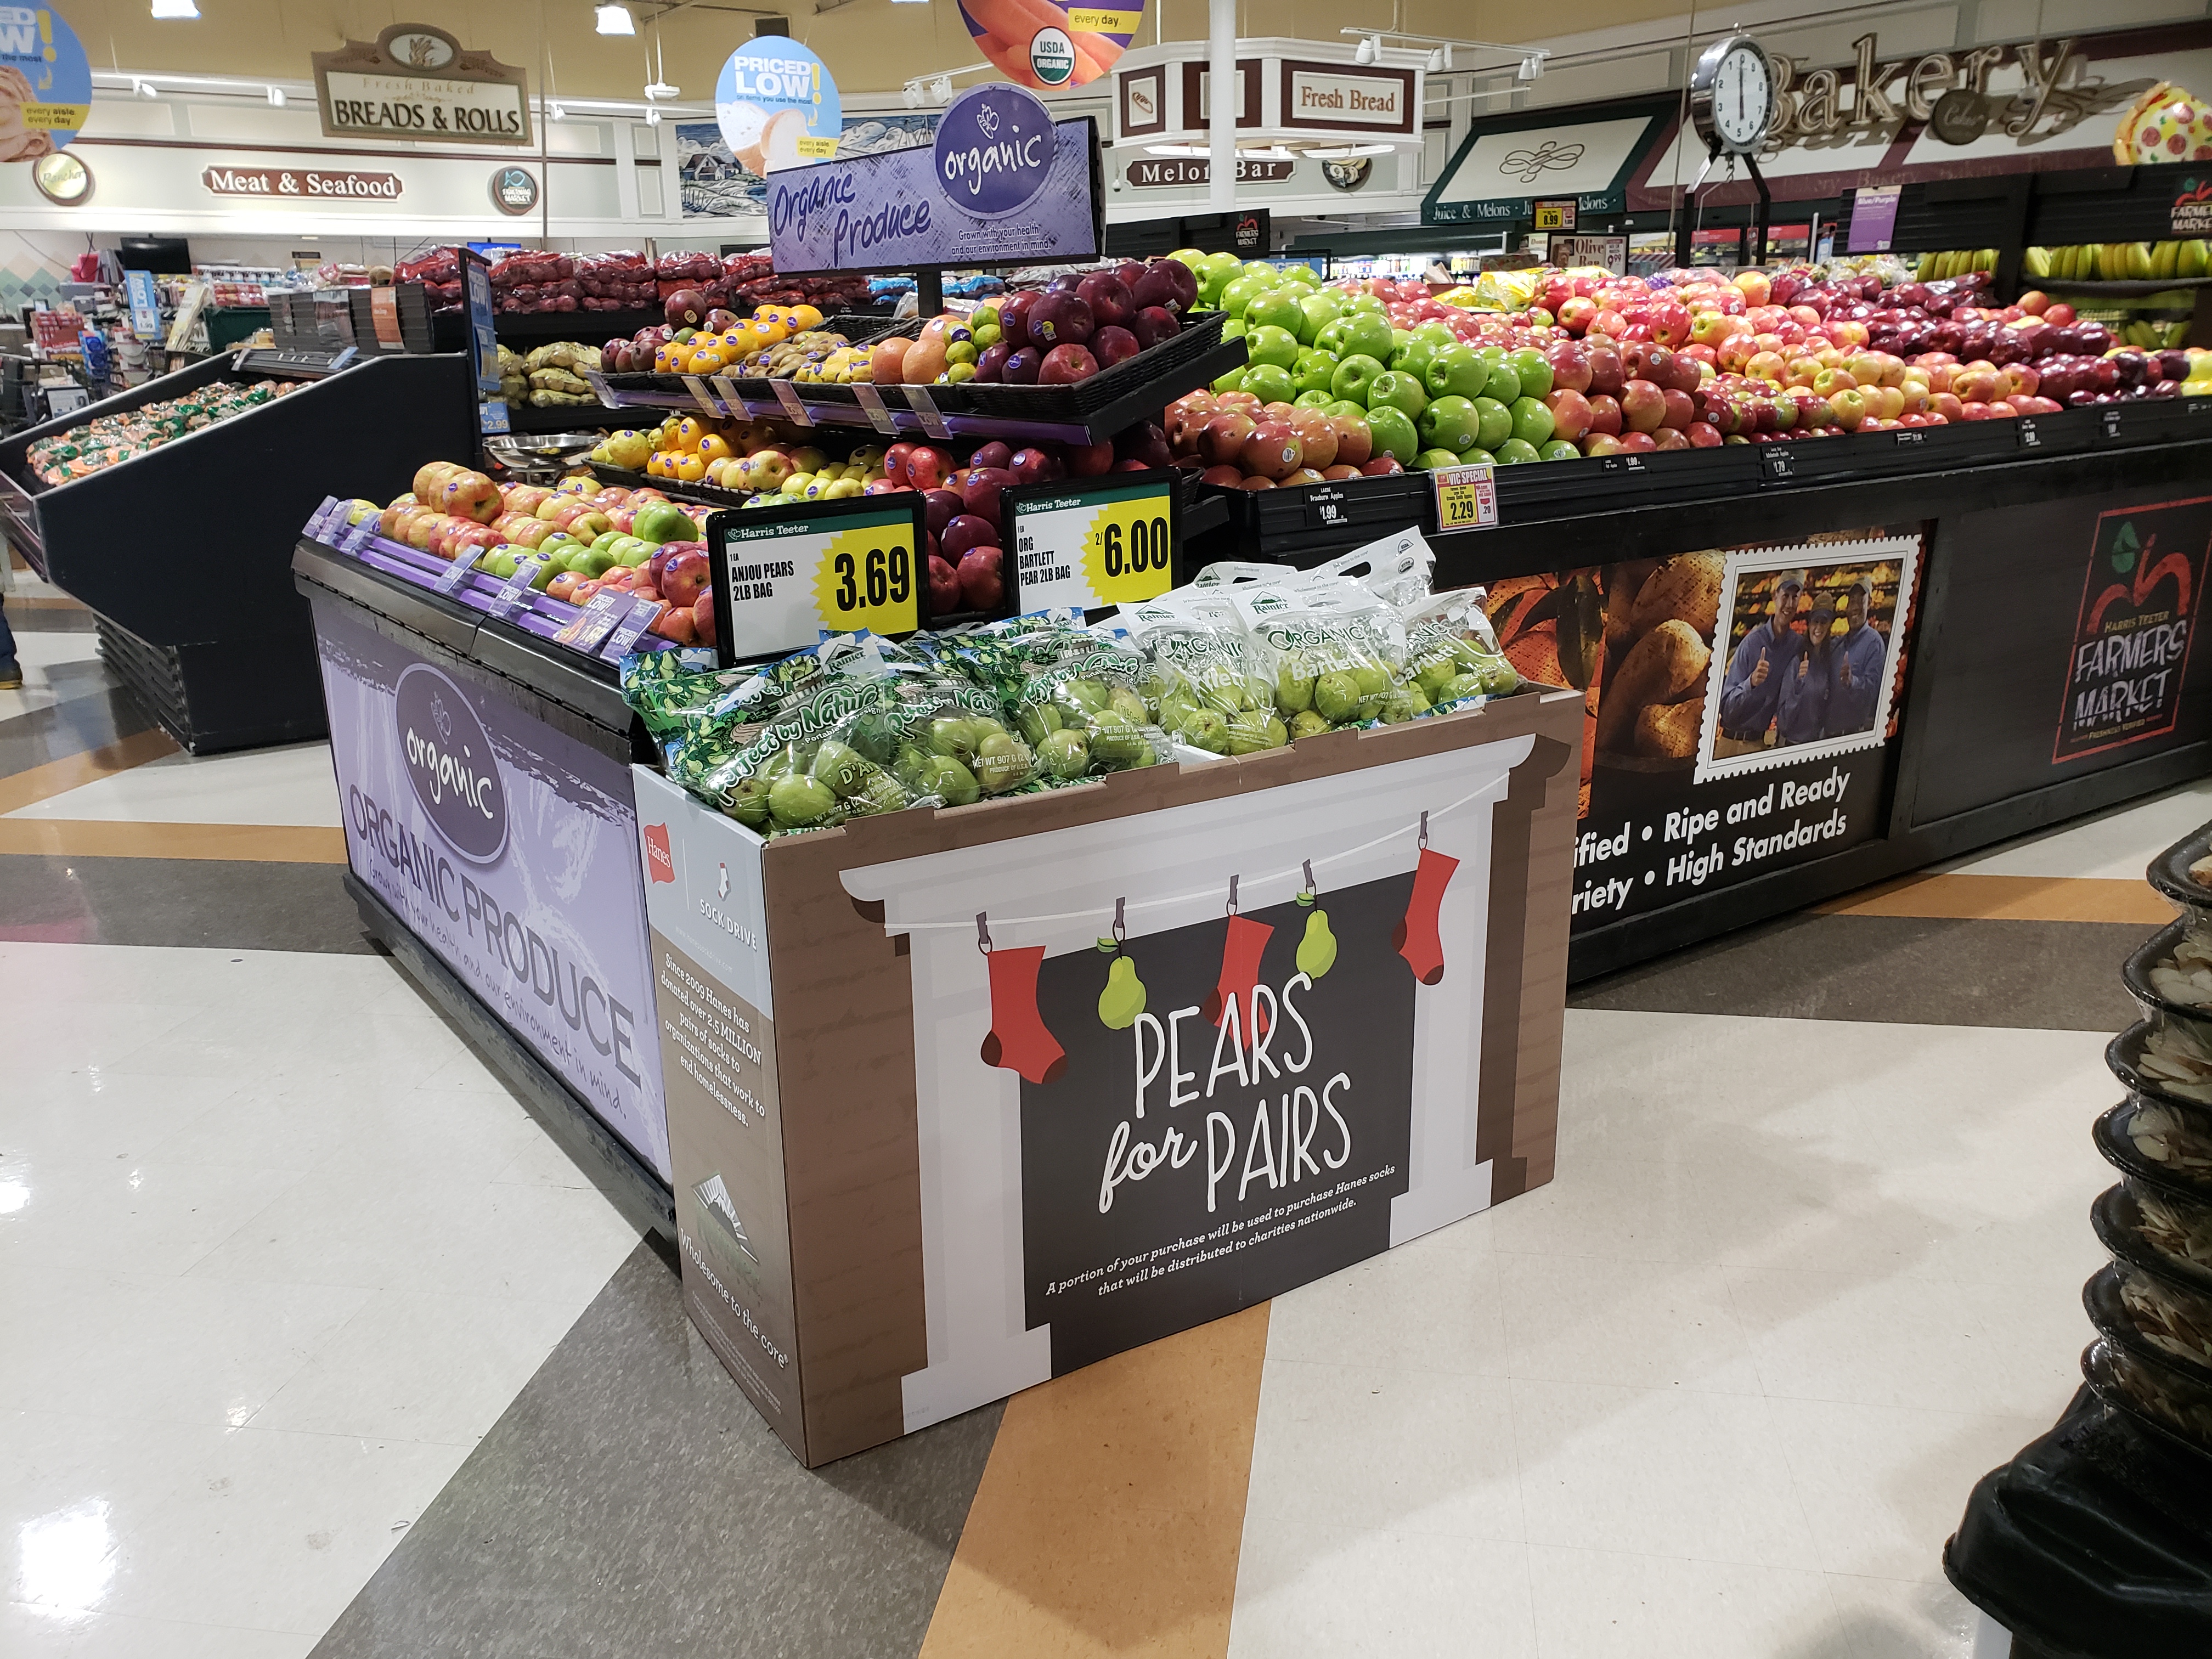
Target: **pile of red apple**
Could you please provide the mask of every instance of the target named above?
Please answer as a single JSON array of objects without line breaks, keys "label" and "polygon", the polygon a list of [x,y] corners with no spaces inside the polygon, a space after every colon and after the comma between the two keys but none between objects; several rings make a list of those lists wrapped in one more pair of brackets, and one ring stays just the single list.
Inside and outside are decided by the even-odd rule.
[{"label": "pile of red apple", "polygon": [[923,494],[930,616],[940,619],[963,611],[995,611],[1006,596],[1003,494],[1007,488],[1170,465],[1168,442],[1159,424],[1142,422],[1110,440],[1089,446],[1033,446],[1017,450],[997,440],[979,444],[960,465],[943,446],[918,442],[896,442],[884,453],[883,477],[866,485],[867,495],[918,491]]},{"label": "pile of red apple", "polygon": [[[1181,333],[1184,316],[1197,302],[1197,280],[1187,264],[1170,258],[1124,261],[1115,269],[1062,274],[1042,291],[1022,290],[1008,294],[994,303],[998,338],[978,349],[972,384],[1069,385],[1079,383]],[[880,366],[874,377],[881,383],[888,379]]]},{"label": "pile of red apple", "polygon": [[1166,439],[1176,467],[1199,470],[1206,483],[1250,490],[1294,487],[1365,476],[1391,475],[1405,470],[1394,457],[1372,454],[1372,434],[1364,421],[1283,403],[1263,404],[1255,394],[1237,390],[1218,394],[1200,389],[1179,399],[1166,410]]}]

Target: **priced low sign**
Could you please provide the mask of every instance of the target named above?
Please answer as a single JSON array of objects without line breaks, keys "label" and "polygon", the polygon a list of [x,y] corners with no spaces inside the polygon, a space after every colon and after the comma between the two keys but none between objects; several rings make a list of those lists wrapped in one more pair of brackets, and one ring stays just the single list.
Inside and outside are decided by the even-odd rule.
[{"label": "priced low sign", "polygon": [[1154,599],[1174,586],[1173,562],[1179,541],[1173,471],[1113,474],[1110,479],[1035,486],[1006,492],[1003,508],[1009,517],[1021,607],[1025,611],[1066,605],[1089,610]]},{"label": "priced low sign", "polygon": [[881,635],[907,634],[920,627],[921,591],[926,582],[920,493],[718,513],[708,520],[707,538],[714,566],[718,649],[725,665],[811,645],[824,635],[866,629]]}]

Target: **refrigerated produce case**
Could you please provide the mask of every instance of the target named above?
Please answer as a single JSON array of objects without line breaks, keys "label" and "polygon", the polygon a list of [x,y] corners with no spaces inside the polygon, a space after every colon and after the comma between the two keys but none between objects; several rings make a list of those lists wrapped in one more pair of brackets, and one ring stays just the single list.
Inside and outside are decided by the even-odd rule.
[{"label": "refrigerated produce case", "polygon": [[[103,658],[185,748],[200,753],[314,738],[326,729],[307,606],[292,585],[289,563],[301,523],[332,491],[385,500],[404,489],[416,467],[438,456],[467,453],[474,443],[465,361],[458,356],[393,356],[356,362],[324,354],[247,351],[201,362],[0,441],[0,532],[37,571],[95,612]],[[271,380],[308,382],[267,403],[85,476],[50,486],[33,474],[28,453],[41,440],[213,385]]]}]

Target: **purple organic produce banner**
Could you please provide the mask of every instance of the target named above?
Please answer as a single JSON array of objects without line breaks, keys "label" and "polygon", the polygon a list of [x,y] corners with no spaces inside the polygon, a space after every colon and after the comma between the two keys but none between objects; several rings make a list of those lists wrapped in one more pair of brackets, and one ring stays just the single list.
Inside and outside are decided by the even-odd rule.
[{"label": "purple organic produce banner", "polygon": [[518,702],[454,673],[402,643],[360,624],[337,605],[316,603],[314,615],[350,866],[461,981],[660,1176],[670,1177],[667,1132],[632,785],[627,766],[536,720]]},{"label": "purple organic produce banner", "polygon": [[986,83],[962,94],[945,113],[933,143],[779,171],[767,180],[771,249],[777,270],[785,273],[1088,260],[1098,253],[1094,127],[1088,118],[1053,123],[1035,95],[1006,83]]}]

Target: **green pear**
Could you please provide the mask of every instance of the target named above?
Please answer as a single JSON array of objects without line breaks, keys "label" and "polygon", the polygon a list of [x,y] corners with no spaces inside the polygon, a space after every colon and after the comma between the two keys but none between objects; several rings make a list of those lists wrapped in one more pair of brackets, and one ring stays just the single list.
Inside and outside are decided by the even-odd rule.
[{"label": "green pear", "polygon": [[[1110,1030],[1127,1030],[1146,1010],[1146,989],[1136,974],[1133,960],[1126,955],[1118,955],[1112,963],[1107,982],[1098,1001],[1098,1014],[1103,1024]],[[1334,956],[1334,941],[1330,942],[1330,954]]]},{"label": "green pear", "polygon": [[1310,979],[1316,981],[1326,975],[1335,961],[1338,951],[1338,944],[1331,931],[1326,912],[1316,908],[1310,915],[1295,959],[1298,969]]}]

